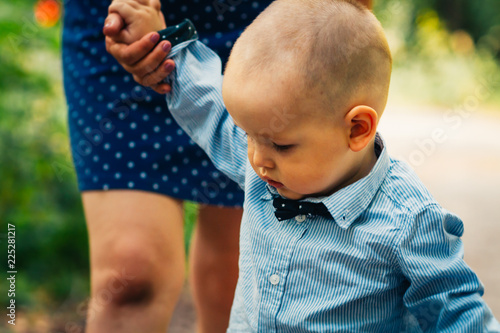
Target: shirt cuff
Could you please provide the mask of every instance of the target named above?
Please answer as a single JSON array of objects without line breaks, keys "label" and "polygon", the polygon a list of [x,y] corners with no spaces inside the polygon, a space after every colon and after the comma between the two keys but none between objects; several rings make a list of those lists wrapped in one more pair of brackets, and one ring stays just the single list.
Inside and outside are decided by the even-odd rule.
[{"label": "shirt cuff", "polygon": [[188,43],[198,39],[198,34],[196,29],[193,23],[188,19],[184,19],[184,21],[174,26],[171,26],[163,30],[157,31],[160,35],[159,43],[162,41],[166,40],[170,42],[172,46],[172,51],[176,45],[177,46],[181,44]]}]

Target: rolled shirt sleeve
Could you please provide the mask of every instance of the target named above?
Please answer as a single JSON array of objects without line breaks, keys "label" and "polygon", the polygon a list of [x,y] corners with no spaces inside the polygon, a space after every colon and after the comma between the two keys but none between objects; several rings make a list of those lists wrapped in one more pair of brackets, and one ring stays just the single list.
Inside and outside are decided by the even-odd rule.
[{"label": "rolled shirt sleeve", "polygon": [[176,62],[176,68],[169,79],[173,88],[166,98],[169,109],[174,118],[181,127],[207,154],[217,169],[223,172],[243,188],[245,177],[247,154],[247,140],[243,131],[234,124],[223,103],[222,96],[222,87],[221,60],[213,51],[197,40],[191,40],[175,46],[172,50],[170,57]]},{"label": "rolled shirt sleeve", "polygon": [[460,238],[464,232],[463,223],[458,217],[435,204],[430,204],[416,214],[411,215],[396,250],[401,270],[410,283],[403,299],[405,305],[423,332],[500,332],[500,326],[493,316],[491,311],[482,298],[484,287],[476,275],[463,259],[463,244]]}]

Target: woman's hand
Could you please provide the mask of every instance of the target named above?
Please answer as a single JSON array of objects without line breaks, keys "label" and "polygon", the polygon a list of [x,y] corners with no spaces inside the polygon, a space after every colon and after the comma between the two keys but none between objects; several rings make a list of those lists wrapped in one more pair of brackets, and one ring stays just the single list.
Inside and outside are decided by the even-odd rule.
[{"label": "woman's hand", "polygon": [[[133,75],[135,81],[144,86],[149,87],[161,94],[169,92],[171,87],[162,81],[175,69],[175,63],[169,59],[165,60],[171,48],[171,44],[167,41],[163,41],[155,47],[159,39],[159,34],[155,31],[166,28],[158,0],[147,1],[141,0],[115,0],[111,5],[103,29],[105,35],[106,49],[123,67],[127,71]],[[138,34],[142,37],[137,40]]]},{"label": "woman's hand", "polygon": [[170,92],[171,86],[162,81],[174,70],[175,66],[174,61],[170,59],[164,60],[170,51],[171,45],[168,41],[164,41],[155,46],[159,38],[159,34],[154,32],[129,45],[115,42],[112,38],[106,36],[106,50],[122,65],[125,70],[133,75],[134,80],[145,87],[149,87],[158,93],[163,94]]}]

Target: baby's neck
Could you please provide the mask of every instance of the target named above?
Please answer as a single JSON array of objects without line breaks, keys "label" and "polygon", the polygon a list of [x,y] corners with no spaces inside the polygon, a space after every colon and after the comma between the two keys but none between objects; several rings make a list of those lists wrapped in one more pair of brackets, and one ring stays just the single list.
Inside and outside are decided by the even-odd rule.
[{"label": "baby's neck", "polygon": [[364,177],[368,175],[376,164],[378,158],[375,152],[374,145],[374,143],[371,143],[368,148],[364,154],[364,155],[359,166],[358,172],[356,173],[355,178],[353,182],[355,182]]},{"label": "baby's neck", "polygon": [[357,154],[363,154],[352,167],[350,172],[346,174],[342,181],[323,193],[315,195],[311,195],[311,197],[320,197],[329,196],[338,191],[350,185],[367,176],[371,171],[375,165],[378,158],[374,150],[374,144],[372,143],[369,148],[367,147],[364,152],[360,152]]},{"label": "baby's neck", "polygon": [[358,160],[358,162],[352,167],[352,171],[346,176],[345,181],[335,190],[337,191],[352,184],[365,177],[369,174],[375,165],[378,158],[375,152],[374,147],[374,143],[371,143],[363,152],[359,152],[359,154],[363,154]]}]

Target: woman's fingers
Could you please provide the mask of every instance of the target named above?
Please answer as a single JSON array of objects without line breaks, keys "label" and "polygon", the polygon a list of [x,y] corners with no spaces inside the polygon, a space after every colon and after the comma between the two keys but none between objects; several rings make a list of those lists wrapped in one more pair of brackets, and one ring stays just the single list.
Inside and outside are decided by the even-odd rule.
[{"label": "woman's fingers", "polygon": [[150,87],[158,93],[163,94],[168,92],[171,90],[171,86],[163,82],[166,77],[175,69],[175,64],[172,59],[167,59],[157,68],[153,71],[146,75],[141,77],[141,76],[134,75],[134,80],[143,86]]},{"label": "woman's fingers", "polygon": [[143,78],[148,75],[155,71],[164,61],[166,57],[170,51],[171,45],[169,41],[164,41],[159,43],[157,47],[143,58],[132,66],[125,69],[133,74],[141,78]]},{"label": "woman's fingers", "polygon": [[151,87],[153,90],[160,94],[165,94],[170,92],[171,91],[171,87],[170,85],[165,83],[162,83],[155,86]]},{"label": "woman's fingers", "polygon": [[139,40],[129,45],[115,42],[112,38],[106,36],[106,48],[108,52],[116,58],[119,63],[123,66],[132,66],[148,54],[155,46],[159,39],[159,35],[156,31],[151,33],[147,34]]}]

